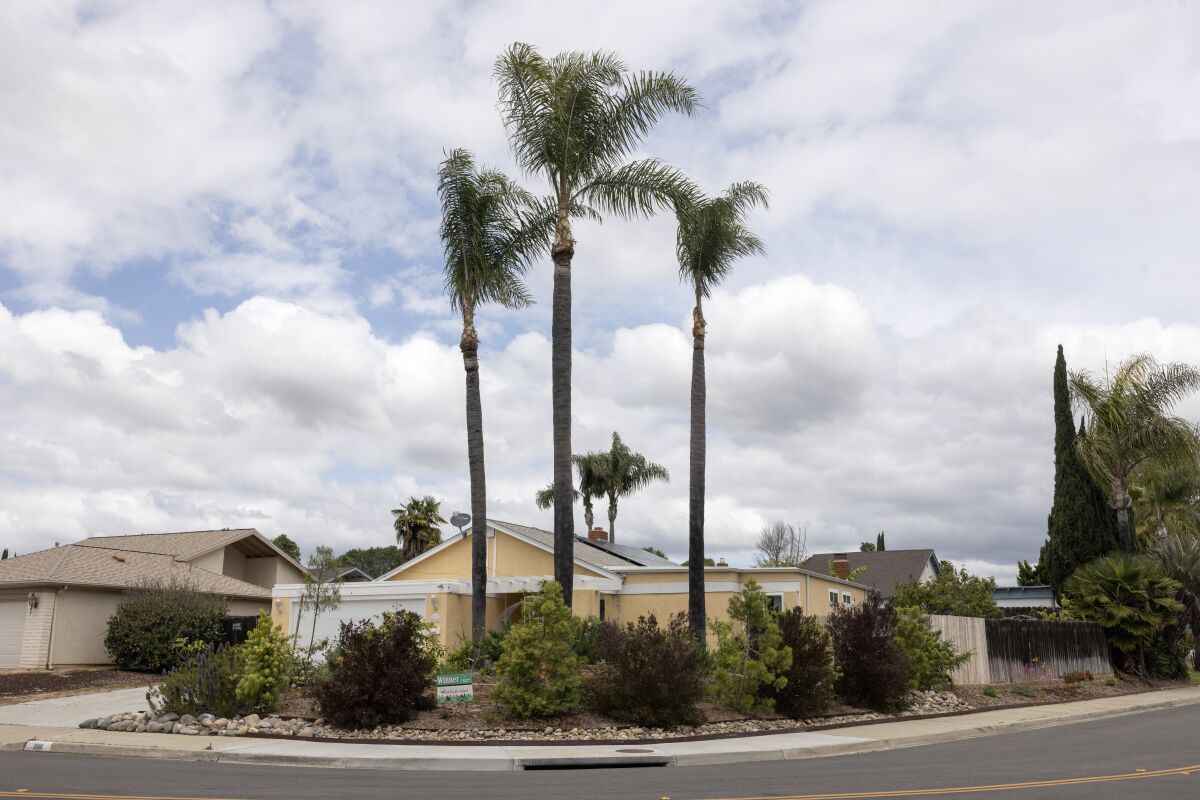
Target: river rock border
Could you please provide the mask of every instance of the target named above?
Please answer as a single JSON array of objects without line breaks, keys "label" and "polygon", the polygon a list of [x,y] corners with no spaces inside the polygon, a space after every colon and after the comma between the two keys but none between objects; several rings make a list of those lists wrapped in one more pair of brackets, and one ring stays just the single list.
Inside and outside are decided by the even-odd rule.
[{"label": "river rock border", "polygon": [[598,728],[564,728],[551,725],[545,727],[514,729],[503,727],[474,730],[419,730],[394,726],[383,726],[368,730],[348,731],[334,727],[322,719],[287,718],[254,714],[225,718],[206,713],[197,715],[168,713],[158,715],[148,712],[125,712],[81,722],[79,728],[125,732],[204,736],[242,736],[249,735],[327,739],[422,741],[571,741],[654,740],[786,731],[817,725],[826,726],[910,716],[920,716],[968,711],[972,708],[951,692],[913,692],[908,710],[894,716],[871,712],[806,720],[766,719],[707,723],[699,726],[682,726],[672,729],[613,726]]}]

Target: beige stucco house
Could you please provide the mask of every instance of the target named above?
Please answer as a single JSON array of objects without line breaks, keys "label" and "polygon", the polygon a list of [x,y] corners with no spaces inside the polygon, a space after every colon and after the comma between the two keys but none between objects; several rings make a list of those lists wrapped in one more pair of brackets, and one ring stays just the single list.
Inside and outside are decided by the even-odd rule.
[{"label": "beige stucco house", "polygon": [[[311,619],[303,619],[298,605],[303,586],[277,586],[274,590],[273,618],[290,632],[299,629],[301,641],[336,636],[341,620],[373,618],[388,610],[411,610],[436,625],[444,645],[453,649],[469,638],[471,623],[471,533],[455,536],[372,582],[342,585],[340,607],[317,618],[314,637]],[[663,623],[670,615],[687,611],[687,568],[638,548],[608,542],[603,530],[596,530],[587,537],[576,537],[573,609],[576,614],[627,623],[653,613]],[[538,528],[489,520],[487,532],[487,624],[490,630],[500,626],[514,615],[523,593],[536,590],[553,576],[553,533]],[[823,617],[833,605],[856,604],[865,599],[866,586],[801,568],[744,568],[722,566],[705,568],[707,614],[724,619],[729,598],[754,578],[780,609],[788,610],[796,606]]]},{"label": "beige stucco house", "polygon": [[305,569],[254,529],[223,530],[96,537],[0,561],[0,668],[45,668],[109,663],[103,643],[107,622],[127,589],[149,582],[184,582],[202,591],[226,598],[231,616],[254,615],[270,607],[272,586],[302,582]]}]

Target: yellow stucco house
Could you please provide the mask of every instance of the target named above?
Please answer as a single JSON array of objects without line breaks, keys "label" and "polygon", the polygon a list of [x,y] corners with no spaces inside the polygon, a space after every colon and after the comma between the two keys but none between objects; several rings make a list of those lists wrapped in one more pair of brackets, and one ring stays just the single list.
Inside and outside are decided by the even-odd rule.
[{"label": "yellow stucco house", "polygon": [[[341,620],[373,618],[388,610],[411,610],[436,626],[444,645],[454,649],[470,637],[471,584],[470,579],[471,534],[455,535],[420,556],[370,582],[342,585],[339,609],[318,616],[314,636],[311,618],[305,619],[298,608],[303,585],[281,585],[273,588],[273,618],[290,632],[299,629],[301,641],[336,637]],[[575,539],[574,614],[625,623],[652,613],[663,623],[672,614],[687,611],[687,568],[635,547],[608,542],[603,529]],[[487,533],[487,628],[497,629],[513,616],[523,593],[534,591],[553,576],[553,535],[550,531],[489,519]],[[753,578],[783,611],[800,605],[809,613],[824,617],[834,605],[857,604],[865,600],[866,586],[802,568],[744,568],[720,566],[705,568],[706,607],[709,617],[724,618],[729,599]]]}]

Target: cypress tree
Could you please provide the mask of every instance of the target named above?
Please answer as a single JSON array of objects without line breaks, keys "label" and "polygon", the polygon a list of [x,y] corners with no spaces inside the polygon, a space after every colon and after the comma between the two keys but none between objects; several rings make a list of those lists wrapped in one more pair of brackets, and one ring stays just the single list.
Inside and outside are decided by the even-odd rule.
[{"label": "cypress tree", "polygon": [[1082,428],[1077,434],[1072,414],[1063,349],[1059,344],[1054,373],[1055,461],[1054,498],[1048,521],[1048,542],[1038,570],[1058,594],[1066,580],[1081,566],[1118,549],[1117,525],[1116,516],[1102,490],[1095,482],[1079,457],[1076,447],[1076,437],[1086,435]]}]

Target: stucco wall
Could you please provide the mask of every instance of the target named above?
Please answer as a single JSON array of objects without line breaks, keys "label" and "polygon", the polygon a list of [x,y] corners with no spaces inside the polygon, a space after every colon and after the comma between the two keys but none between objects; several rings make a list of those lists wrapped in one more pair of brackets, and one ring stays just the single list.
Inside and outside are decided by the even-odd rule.
[{"label": "stucco wall", "polygon": [[224,556],[226,548],[218,548],[218,549],[201,557],[194,559],[188,563],[192,564],[194,567],[203,569],[223,575]]},{"label": "stucco wall", "polygon": [[242,579],[250,583],[267,588],[272,588],[277,582],[278,565],[281,560],[274,556],[267,557],[252,557],[244,559],[244,573]]},{"label": "stucco wall", "polygon": [[246,555],[232,545],[231,545],[224,548],[222,574],[240,580],[244,580],[246,568]]},{"label": "stucco wall", "polygon": [[257,616],[260,612],[269,610],[271,601],[268,599],[259,600],[247,599],[231,599],[227,601],[228,603],[228,616]]},{"label": "stucco wall", "polygon": [[58,594],[51,653],[53,666],[99,664],[107,664],[112,662],[103,644],[109,620],[124,597],[122,592],[69,587]]},{"label": "stucco wall", "polygon": [[20,661],[20,667],[28,669],[37,669],[46,667],[47,656],[56,601],[55,591],[34,590],[38,596],[38,608],[27,610],[23,634]]}]

